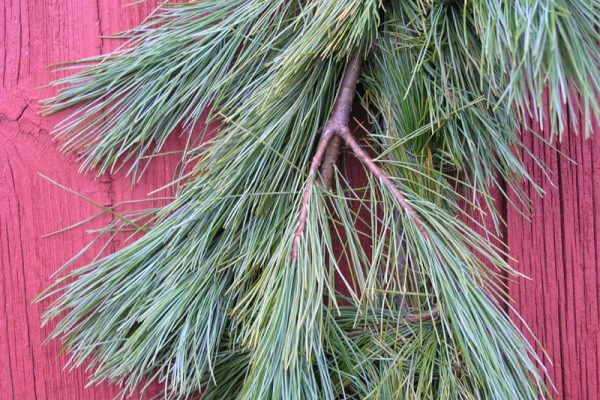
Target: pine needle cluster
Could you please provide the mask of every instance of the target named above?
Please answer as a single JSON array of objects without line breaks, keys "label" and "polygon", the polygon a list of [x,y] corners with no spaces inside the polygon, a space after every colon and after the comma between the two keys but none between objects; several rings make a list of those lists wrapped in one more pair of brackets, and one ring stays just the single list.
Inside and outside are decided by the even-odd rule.
[{"label": "pine needle cluster", "polygon": [[[83,170],[95,169],[99,174],[127,166],[134,180],[144,172],[146,158],[160,152],[169,134],[179,126],[188,135],[208,108],[208,122],[220,125],[218,135],[201,145],[190,139],[181,161],[193,171],[178,180],[177,197],[166,207],[120,220],[116,224],[150,227],[143,237],[121,250],[66,274],[42,295],[55,299],[44,320],[59,320],[52,337],[62,339],[75,367],[89,360],[94,382],[109,381],[122,385],[124,395],[156,379],[164,384],[166,398],[245,399],[534,399],[550,397],[540,359],[507,315],[507,307],[494,300],[506,296],[497,274],[517,275],[491,237],[472,230],[478,220],[463,208],[490,212],[497,226],[502,224],[489,189],[505,181],[527,207],[518,182],[531,179],[515,149],[523,147],[517,132],[524,117],[548,118],[559,134],[567,123],[580,123],[588,133],[598,117],[600,0],[416,0],[394,1],[372,0],[203,0],[162,6],[142,25],[125,34],[129,41],[115,53],[82,61],[83,70],[56,82],[58,94],[44,103],[49,114],[77,105],[77,110],[54,131],[65,151],[80,154]],[[336,164],[342,149],[363,163],[368,178],[364,187],[353,187]],[[361,139],[350,127],[352,105],[365,111]]]}]

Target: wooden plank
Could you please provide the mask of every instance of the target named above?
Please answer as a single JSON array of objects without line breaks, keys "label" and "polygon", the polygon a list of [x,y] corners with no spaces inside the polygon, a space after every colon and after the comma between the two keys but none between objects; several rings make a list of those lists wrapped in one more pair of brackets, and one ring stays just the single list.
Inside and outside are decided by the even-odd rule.
[{"label": "wooden plank", "polygon": [[[40,316],[47,303],[32,306],[33,297],[50,283],[50,275],[89,241],[84,229],[99,227],[111,220],[106,216],[99,217],[90,225],[48,238],[41,236],[97,213],[94,206],[40,179],[40,172],[106,206],[131,198],[140,198],[169,180],[174,170],[177,157],[158,158],[140,184],[131,190],[130,180],[121,173],[96,180],[91,176],[78,174],[76,161],[58,152],[49,137],[50,128],[62,117],[39,118],[35,101],[52,93],[35,88],[62,75],[49,73],[48,64],[90,56],[114,48],[115,43],[100,39],[100,34],[108,34],[132,27],[155,8],[157,1],[144,2],[125,8],[128,0],[103,0],[59,1],[5,0],[0,10],[2,46],[3,53],[0,62],[2,89],[0,96],[0,255],[0,366],[0,391],[3,399],[110,399],[118,392],[114,386],[106,385],[84,389],[87,378],[83,367],[69,373],[62,368],[68,358],[59,355],[60,345],[56,340],[45,346],[41,343],[52,327],[40,328]],[[514,266],[533,278],[510,283],[510,292],[516,306],[548,352],[553,362],[546,365],[562,399],[600,399],[598,372],[600,280],[598,276],[600,253],[600,170],[600,141],[597,136],[588,142],[570,133],[558,147],[579,163],[574,165],[559,157],[557,153],[529,135],[524,137],[532,150],[556,171],[553,180],[558,188],[546,181],[533,162],[527,161],[547,195],[537,198],[531,185],[525,188],[533,198],[533,215],[531,224],[509,207],[507,238]],[[181,144],[173,139],[165,150],[177,149]],[[360,176],[360,167],[349,167]],[[125,244],[114,242],[111,250]],[[167,189],[156,196],[171,194]]]},{"label": "wooden plank", "polygon": [[82,229],[60,236],[42,240],[41,236],[94,213],[91,207],[65,192],[42,181],[36,172],[41,172],[56,179],[103,204],[107,201],[107,185],[76,173],[77,165],[70,159],[59,155],[51,141],[48,132],[57,118],[41,119],[36,114],[36,99],[49,94],[49,90],[37,91],[37,87],[60,75],[51,75],[47,68],[49,64],[96,54],[99,50],[96,25],[97,17],[94,7],[79,7],[70,2],[35,4],[31,1],[13,1],[3,2],[0,20],[4,21],[3,36],[2,82],[3,87],[0,105],[0,189],[0,247],[2,279],[0,315],[1,327],[2,368],[0,378],[3,398],[26,399],[79,399],[108,398],[116,392],[108,386],[84,391],[84,373],[81,369],[67,375],[61,371],[66,359],[58,356],[59,343],[42,346],[42,340],[50,331],[39,327],[42,307],[32,304],[32,300],[48,283],[50,274],[88,241]]},{"label": "wooden plank", "polygon": [[[600,256],[598,240],[600,232],[600,214],[596,211],[600,205],[600,168],[597,161],[600,154],[600,141],[597,135],[586,141],[572,125],[555,151],[529,133],[524,133],[524,139],[534,154],[545,162],[553,173],[549,182],[531,160],[527,161],[529,169],[534,172],[535,179],[545,191],[543,197],[537,196],[531,185],[524,185],[533,201],[533,215],[530,223],[514,209],[508,208],[508,242],[515,267],[529,276],[531,280],[522,279],[510,282],[510,294],[517,309],[540,341],[536,348],[542,357],[542,347],[547,351],[549,359],[544,362],[557,391],[556,399],[600,399],[598,380],[599,301],[598,297],[600,281],[598,275]],[[530,120],[530,126],[540,131],[545,138],[551,137],[548,122],[540,126]],[[575,163],[560,155],[558,151],[573,159]],[[522,330],[526,330],[525,324],[517,322]]]},{"label": "wooden plank", "polygon": [[[134,186],[131,177],[126,175],[127,167],[110,176],[110,190],[111,202],[115,204],[134,199],[159,198],[173,196],[173,191],[171,187],[159,191],[148,197],[149,193],[154,191],[174,179],[180,158],[180,154],[171,154],[163,156],[159,155],[149,160],[150,166],[148,170]],[[103,35],[112,34],[125,31],[140,24],[147,16],[151,14],[162,1],[155,0],[140,2],[132,6],[130,0],[97,0],[100,24],[99,30]],[[185,145],[185,139],[180,137],[181,132],[176,130],[159,153],[168,153],[182,149]],[[103,53],[109,53],[122,44],[122,40],[103,39],[101,47]],[[134,208],[155,207],[166,204],[166,199],[143,204],[124,206],[120,209],[125,210]],[[116,247],[122,247],[124,243],[117,239]]]},{"label": "wooden plank", "polygon": [[[0,9],[3,56],[0,60],[2,83],[0,98],[0,218],[0,363],[0,398],[5,399],[112,399],[118,392],[118,387],[106,384],[85,389],[88,377],[84,367],[70,372],[63,369],[68,357],[60,354],[61,345],[57,340],[43,346],[42,341],[51,332],[52,326],[40,328],[40,316],[49,303],[32,304],[33,298],[51,283],[50,275],[93,238],[85,231],[103,226],[110,221],[110,216],[101,216],[85,226],[46,239],[42,236],[98,213],[96,207],[43,180],[37,173],[43,174],[105,206],[110,206],[119,201],[140,197],[169,181],[177,158],[162,158],[153,164],[144,180],[132,191],[129,179],[120,175],[95,177],[77,173],[78,162],[60,153],[52,142],[49,133],[53,125],[66,114],[41,119],[36,101],[52,94],[52,89],[36,89],[65,74],[50,72],[47,66],[54,63],[96,55],[111,48],[100,35],[134,26],[156,6],[157,0],[122,8],[130,1],[89,0],[74,2],[55,1],[43,2],[7,0]],[[101,246],[95,245],[91,253],[78,264],[88,261]],[[177,139],[168,143],[169,150],[179,147]]]}]

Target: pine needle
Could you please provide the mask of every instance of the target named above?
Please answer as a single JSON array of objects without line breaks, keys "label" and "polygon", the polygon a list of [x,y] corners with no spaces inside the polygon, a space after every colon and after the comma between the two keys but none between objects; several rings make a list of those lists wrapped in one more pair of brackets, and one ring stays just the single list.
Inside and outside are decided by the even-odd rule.
[{"label": "pine needle", "polygon": [[[77,107],[54,131],[64,151],[79,153],[83,170],[93,169],[100,174],[127,166],[134,182],[156,156],[178,153],[192,171],[175,179],[177,194],[172,203],[152,212],[152,224],[144,236],[120,250],[62,275],[40,298],[53,300],[43,321],[58,321],[51,338],[61,338],[75,368],[87,362],[92,384],[105,381],[120,384],[125,396],[157,379],[165,385],[165,398],[249,399],[473,399],[499,400],[552,398],[542,360],[495,299],[506,298],[506,288],[497,281],[498,270],[517,278],[522,276],[508,265],[506,251],[493,244],[503,223],[490,189],[505,181],[525,213],[531,202],[519,186],[524,179],[536,186],[517,149],[526,150],[517,131],[528,117],[548,119],[555,135],[561,135],[567,123],[578,123],[588,134],[598,121],[600,4],[599,0],[431,1],[330,0],[205,0],[196,2],[164,3],[140,26],[122,34],[128,42],[113,53],[62,66],[80,71],[52,84],[60,87],[56,96],[44,102],[46,114]],[[191,138],[182,153],[163,152],[164,142],[177,126],[188,136],[207,110],[207,123],[219,124],[219,132],[208,144],[198,145]],[[364,166],[367,183],[363,188],[352,187],[336,165],[341,151],[352,153]],[[141,212],[97,232],[100,238],[130,224],[137,230],[150,214]],[[365,112],[360,138],[350,129],[352,98]],[[466,221],[477,225],[477,216],[466,215],[463,204],[494,221],[475,232]]]}]

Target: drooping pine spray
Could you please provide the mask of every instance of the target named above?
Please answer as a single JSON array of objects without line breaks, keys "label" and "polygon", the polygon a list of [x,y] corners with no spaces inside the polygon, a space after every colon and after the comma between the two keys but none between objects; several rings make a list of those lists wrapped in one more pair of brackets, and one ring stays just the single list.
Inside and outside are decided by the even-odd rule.
[{"label": "drooping pine spray", "polygon": [[[208,122],[219,124],[219,133],[207,143],[190,139],[181,159],[191,172],[179,179],[176,200],[161,209],[118,220],[108,231],[131,225],[148,232],[126,248],[67,274],[43,295],[55,299],[45,318],[59,320],[52,337],[62,338],[76,365],[91,360],[94,381],[118,382],[126,393],[158,378],[169,398],[244,399],[460,399],[511,400],[550,397],[539,358],[494,299],[502,297],[504,288],[494,277],[498,270],[515,274],[488,236],[472,231],[462,206],[490,211],[497,228],[502,222],[495,210],[489,188],[505,181],[527,207],[518,183],[531,179],[515,149],[522,147],[517,129],[525,117],[548,118],[559,135],[569,118],[589,132],[599,113],[600,73],[600,0],[327,0],[203,0],[177,4],[165,3],[145,23],[129,32],[129,42],[114,53],[89,60],[82,71],[57,82],[59,93],[44,103],[48,114],[77,105],[73,115],[55,128],[64,151],[81,153],[83,169],[100,173],[126,167],[135,181],[143,171],[144,160],[159,151],[176,126],[188,135],[208,108]],[[364,165],[368,180],[364,187],[352,187],[338,164],[341,151]],[[360,107],[364,116],[358,124],[351,123]]]}]

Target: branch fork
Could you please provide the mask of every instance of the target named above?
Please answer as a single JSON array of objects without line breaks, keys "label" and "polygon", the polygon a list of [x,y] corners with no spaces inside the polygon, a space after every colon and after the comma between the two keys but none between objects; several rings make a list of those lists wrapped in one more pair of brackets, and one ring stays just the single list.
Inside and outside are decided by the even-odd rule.
[{"label": "branch fork", "polygon": [[363,59],[363,52],[358,52],[349,59],[331,115],[325,127],[309,170],[308,180],[304,192],[298,218],[298,226],[294,234],[291,255],[292,260],[297,259],[300,240],[305,230],[308,216],[308,209],[313,186],[317,181],[317,175],[320,175],[323,186],[327,188],[331,188],[333,175],[333,168],[339,156],[342,139],[359,160],[365,164],[371,174],[378,178],[388,189],[406,213],[410,215],[427,241],[431,241],[421,219],[388,175],[381,169],[361,146],[353,135],[349,126],[349,121]]},{"label": "branch fork", "polygon": [[297,259],[299,243],[305,229],[311,193],[319,172],[324,186],[331,187],[333,175],[333,168],[339,156],[342,135],[346,134],[351,136],[349,121],[363,58],[362,52],[357,52],[348,62],[334,106],[332,113],[326,125],[309,170],[308,181],[305,188],[300,209],[298,226],[294,235],[291,256],[292,260]]}]

